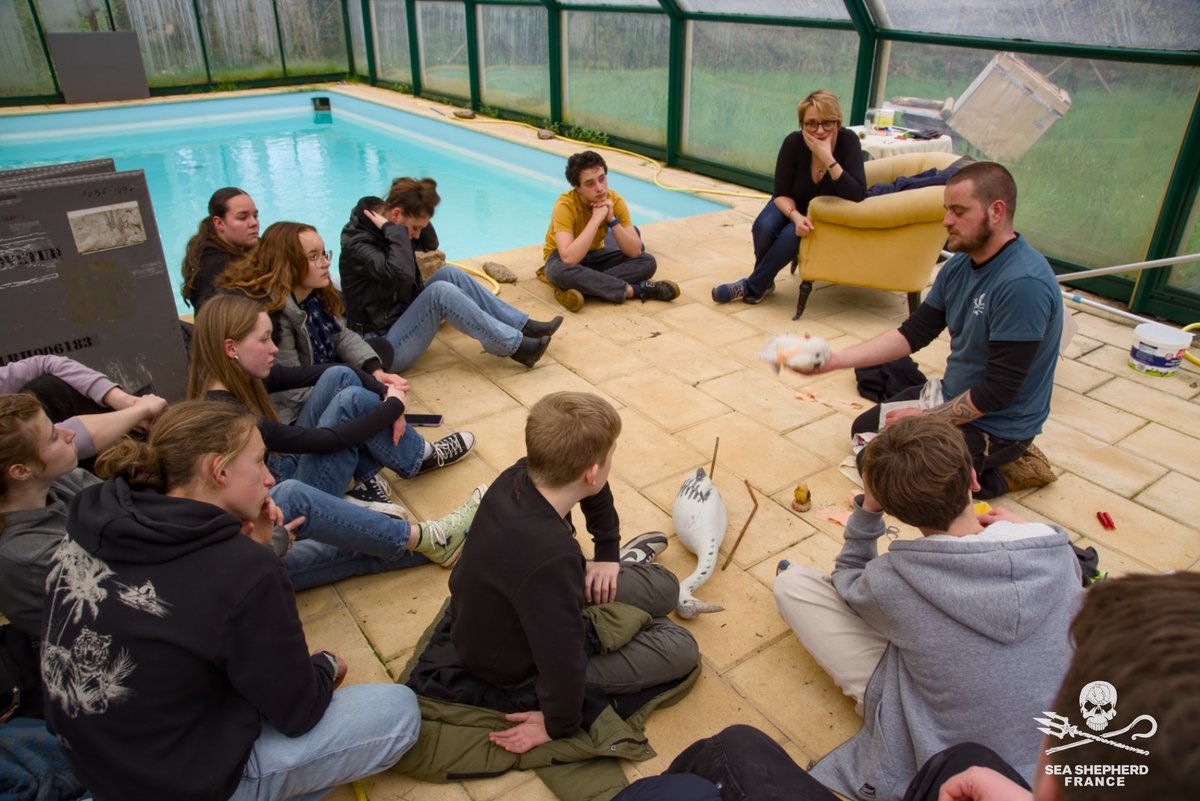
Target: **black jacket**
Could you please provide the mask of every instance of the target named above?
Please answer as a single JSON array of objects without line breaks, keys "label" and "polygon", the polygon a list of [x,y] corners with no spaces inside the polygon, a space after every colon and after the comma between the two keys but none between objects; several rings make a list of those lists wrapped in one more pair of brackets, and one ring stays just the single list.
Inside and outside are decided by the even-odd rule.
[{"label": "black jacket", "polygon": [[212,241],[207,241],[202,244],[199,256],[199,267],[193,279],[190,293],[185,300],[197,314],[202,305],[217,292],[216,282],[231,262],[238,258],[233,252]]},{"label": "black jacket", "polygon": [[[414,245],[405,227],[388,222],[381,229],[364,214],[364,206],[361,200],[341,232],[339,266],[348,325],[360,334],[384,334],[416,298],[423,286],[415,255]],[[437,237],[429,225],[416,245],[423,250],[437,248]]]},{"label": "black jacket", "polygon": [[97,801],[224,801],[235,791],[264,718],[286,736],[300,736],[319,722],[332,699],[334,671],[325,656],[310,656],[295,605],[294,590],[278,557],[243,535],[237,518],[210,504],[133,489],[121,478],[83,489],[70,504],[67,539],[56,554],[47,582],[42,663],[48,728],[66,742],[65,753]]}]

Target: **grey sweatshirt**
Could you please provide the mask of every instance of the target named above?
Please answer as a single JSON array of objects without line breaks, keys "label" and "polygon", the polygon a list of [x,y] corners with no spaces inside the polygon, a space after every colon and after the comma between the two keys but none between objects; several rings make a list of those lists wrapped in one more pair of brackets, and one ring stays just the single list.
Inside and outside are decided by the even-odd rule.
[{"label": "grey sweatshirt", "polygon": [[857,504],[845,531],[845,544],[836,561],[833,583],[851,608],[890,642],[867,686],[864,699],[864,724],[857,734],[817,763],[811,774],[828,787],[847,796],[872,801],[901,798],[913,776],[927,759],[951,745],[971,740],[991,747],[1027,780],[1033,779],[1041,738],[1033,718],[1049,708],[1072,655],[1067,631],[1082,599],[1080,569],[1065,530],[1039,523],[995,523],[979,535],[963,537],[938,536],[892,542],[888,554],[877,556],[877,539],[885,532],[881,515],[865,512]]},{"label": "grey sweatshirt", "polygon": [[83,469],[76,469],[54,480],[44,508],[12,512],[1,515],[4,527],[0,534],[0,611],[19,629],[32,638],[40,639],[45,580],[50,568],[51,558],[67,532],[67,505],[85,487],[101,483],[100,479]]}]

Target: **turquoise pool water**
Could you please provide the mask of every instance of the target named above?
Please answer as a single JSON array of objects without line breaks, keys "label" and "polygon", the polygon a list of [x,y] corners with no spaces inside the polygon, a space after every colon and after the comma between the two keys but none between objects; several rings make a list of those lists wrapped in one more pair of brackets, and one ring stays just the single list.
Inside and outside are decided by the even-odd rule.
[{"label": "turquoise pool water", "polygon": [[[360,196],[385,193],[392,178],[405,175],[435,177],[442,200],[433,221],[449,259],[461,259],[542,242],[555,198],[566,189],[563,158],[478,133],[460,124],[432,120],[330,92],[297,92],[231,99],[196,101],[0,117],[0,169],[111,157],[119,170],[141,169],[145,172],[166,258],[176,286],[185,245],[205,213],[207,200],[214,189],[231,184],[247,191],[257,202],[263,227],[282,219],[315,224],[337,259],[339,233]],[[635,225],[718,211],[726,207],[694,196],[662,190],[648,183],[613,173],[609,183],[629,202]],[[330,97],[332,114],[313,113],[312,97]]]}]

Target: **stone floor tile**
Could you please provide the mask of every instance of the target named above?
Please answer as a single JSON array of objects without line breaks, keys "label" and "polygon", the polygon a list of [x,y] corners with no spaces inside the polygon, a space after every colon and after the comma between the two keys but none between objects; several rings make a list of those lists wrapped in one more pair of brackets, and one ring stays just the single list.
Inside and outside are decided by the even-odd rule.
[{"label": "stone floor tile", "polygon": [[1143,386],[1175,397],[1188,399],[1200,395],[1200,387],[1192,385],[1197,383],[1195,374],[1180,372],[1173,376],[1150,376],[1139,373],[1128,365],[1129,350],[1106,345],[1080,358],[1079,363],[1105,370],[1118,377],[1135,382]]},{"label": "stone floor tile", "polygon": [[713,309],[710,304],[694,303],[679,305],[659,315],[659,320],[677,330],[685,332],[706,344],[715,347],[746,338],[756,334],[756,329]]},{"label": "stone floor tile", "polygon": [[332,585],[326,585],[296,592],[296,603],[299,616],[302,622],[319,617],[344,607],[341,599]]},{"label": "stone floor tile", "polygon": [[[706,660],[719,674],[781,636],[788,627],[775,612],[774,598],[770,591],[734,564],[723,572],[718,568],[712,577],[693,594],[704,603],[724,605],[725,611],[702,614],[693,620],[678,620],[696,639]],[[683,582],[693,573],[697,564],[696,558],[684,548],[673,545],[660,556],[658,561],[673,572]]]},{"label": "stone floor tile", "polygon": [[1163,426],[1157,423],[1151,423],[1116,443],[1117,447],[1164,465],[1175,471],[1200,480],[1200,439]]},{"label": "stone floor tile", "polygon": [[[1134,558],[1159,571],[1172,570],[1184,568],[1200,557],[1200,539],[1195,530],[1077,476],[1066,474],[1057,481],[1026,496],[1022,503],[1057,521],[1067,529]],[[1095,515],[1098,511],[1107,511],[1117,526],[1114,530],[1103,530]]]},{"label": "stone floor tile", "polygon": [[304,622],[304,630],[309,652],[327,650],[340,656],[349,665],[345,680],[346,686],[370,683],[391,683],[391,678],[373,650],[371,644],[357,626],[351,612],[343,607]]},{"label": "stone floor tile", "polygon": [[861,719],[854,713],[854,702],[842,692],[812,658],[790,631],[783,639],[730,671],[726,677],[740,694],[744,696],[802,750],[815,756],[822,756],[854,735],[861,726]]},{"label": "stone floor tile", "polygon": [[[478,341],[465,335],[459,335],[452,340],[446,339],[448,346],[466,363],[485,376],[494,381],[510,376],[528,372],[530,368],[513,360],[507,356],[498,356],[486,352]],[[553,355],[549,350],[535,366],[535,369],[555,362]]]},{"label": "stone floor tile", "polygon": [[897,326],[896,321],[876,313],[857,307],[853,307],[846,311],[823,318],[823,322],[838,328],[845,332],[864,338],[870,338],[890,330],[894,330]]},{"label": "stone floor tile", "polygon": [[791,377],[778,378],[766,368],[742,370],[702,383],[699,389],[731,408],[781,433],[785,433],[828,415],[831,411],[826,407],[798,400],[795,388],[789,383]]},{"label": "stone floor tile", "polygon": [[498,474],[526,454],[524,431],[528,411],[523,405],[471,422],[470,427],[476,438],[476,443],[473,452]]},{"label": "stone floor tile", "polygon": [[[839,414],[825,406],[826,414],[818,419],[813,420],[788,433],[786,437],[824,460],[827,464],[836,465],[851,454],[850,428],[851,420],[845,415]],[[805,403],[804,405],[815,407],[815,404]]]},{"label": "stone floor tile", "polygon": [[613,473],[637,489],[669,476],[682,475],[684,471],[708,462],[702,452],[679,437],[668,434],[635,409],[621,409],[622,430],[613,464]]},{"label": "stone floor tile", "polygon": [[588,392],[599,395],[619,409],[622,403],[561,365],[557,364],[551,364],[498,380],[499,385],[512,397],[526,407],[531,407],[545,395],[559,391],[571,391]]},{"label": "stone floor tile", "polygon": [[876,405],[871,401],[860,396],[857,391],[856,381],[853,372],[848,370],[841,370],[827,375],[805,376],[796,375],[790,377],[796,392],[811,391],[819,401],[802,400],[798,399],[797,403],[820,406],[848,416],[852,419]]},{"label": "stone floor tile", "polygon": [[1136,502],[1186,525],[1194,525],[1200,518],[1200,481],[1171,471],[1133,498]]},{"label": "stone floor tile", "polygon": [[473,801],[497,801],[501,799],[523,799],[527,797],[542,797],[536,795],[539,790],[545,790],[545,786],[533,771],[512,770],[498,777],[465,781],[461,785]]},{"label": "stone floor tile", "polygon": [[1102,347],[1104,343],[1100,341],[1082,334],[1077,333],[1072,339],[1062,354],[1066,360],[1074,360],[1098,348]]},{"label": "stone floor tile", "polygon": [[[665,511],[645,495],[618,477],[610,476],[609,484],[614,496],[615,506],[620,518],[621,538],[623,543],[645,532],[652,531],[661,531],[670,536],[673,532],[670,511]],[[586,556],[590,558],[592,554],[591,539],[585,532],[581,515],[576,522],[579,532],[577,539]],[[670,544],[674,547],[676,541],[670,540]]]},{"label": "stone floor tile", "polygon": [[604,384],[605,390],[628,407],[636,408],[668,432],[674,432],[731,411],[730,407],[714,398],[712,394],[697,389],[672,375],[665,375],[658,368],[650,368],[611,379]]},{"label": "stone floor tile", "polygon": [[417,521],[435,519],[447,514],[462,504],[477,485],[492,482],[499,471],[474,454],[470,454],[462,460],[452,465],[426,473],[409,480],[399,480],[392,483],[393,492],[413,515],[412,519]]},{"label": "stone floor tile", "polygon": [[735,412],[679,432],[679,437],[698,451],[711,453],[715,438],[720,437],[722,444],[717,463],[717,470],[728,470],[741,477],[749,479],[754,487],[767,494],[771,494],[798,481],[822,468],[822,461],[799,445],[777,434],[762,424],[739,412]]},{"label": "stone floor tile", "polygon": [[622,346],[597,333],[585,325],[575,325],[560,331],[554,337],[548,353],[552,351],[554,360],[592,384],[600,384],[610,379],[647,368],[651,365],[638,355],[634,349]]},{"label": "stone floor tile", "polygon": [[1078,327],[1079,333],[1106,344],[1126,348],[1126,353],[1132,341],[1133,329],[1132,323],[1110,319],[1101,313],[1090,313],[1079,310],[1074,312],[1073,317]]},{"label": "stone floor tile", "polygon": [[1171,379],[1156,379],[1152,377],[1134,376],[1130,378],[1117,378],[1089,392],[1088,397],[1104,402],[1178,431],[1189,433],[1200,431],[1200,405],[1165,393],[1158,381]]},{"label": "stone floor tile", "polygon": [[627,345],[645,339],[658,336],[672,328],[655,315],[669,310],[677,305],[679,301],[670,304],[653,301],[644,303],[633,301],[616,305],[589,298],[588,304],[575,316],[585,325],[595,332],[618,344]]},{"label": "stone floor tile", "polygon": [[[662,774],[677,754],[697,740],[714,735],[728,726],[739,724],[751,725],[776,739],[782,738],[782,733],[743,697],[717,675],[709,666],[705,665],[698,680],[688,695],[682,702],[654,712],[648,720],[646,730],[650,743],[658,755],[648,760],[636,763],[639,773],[650,776]],[[696,709],[704,709],[703,719],[697,720]]]},{"label": "stone floor tile", "polygon": [[[840,546],[844,529],[844,525],[831,521],[820,513],[827,508],[849,511],[848,499],[852,492],[856,494],[863,491],[835,467],[828,467],[818,473],[807,477],[805,481],[809,489],[812,502],[812,510],[798,514],[800,519],[833,539]],[[789,504],[793,497],[794,486],[789,486],[773,494],[773,498],[782,505]]]},{"label": "stone floor tile", "polygon": [[[465,788],[461,783],[445,784],[424,783],[391,771],[387,771],[359,781],[369,801],[472,801]],[[337,789],[325,797],[325,801],[356,801],[357,797],[351,785],[345,785]]]},{"label": "stone floor tile", "polygon": [[449,595],[448,584],[449,571],[433,565],[416,567],[372,576],[357,577],[338,583],[338,590],[357,624],[366,635],[383,661],[390,663],[405,651],[411,651],[422,634],[432,621]]},{"label": "stone floor tile", "polygon": [[669,330],[659,336],[636,341],[623,349],[633,352],[656,369],[670,373],[691,385],[738,370],[742,365],[721,351],[716,351],[685,332]]},{"label": "stone floor tile", "polygon": [[[811,535],[815,530],[791,511],[760,492],[755,491],[758,509],[734,555],[733,564],[746,569]],[[728,524],[721,548],[722,556],[718,566],[723,565],[750,513],[753,505],[743,479],[718,467],[714,482],[727,509]],[[683,478],[691,472],[668,478],[644,488],[643,494],[669,515]]]},{"label": "stone floor tile", "polygon": [[1058,361],[1055,372],[1055,384],[1059,387],[1065,387],[1079,393],[1087,393],[1113,378],[1112,374],[1099,368],[1090,366],[1079,361],[1067,359]]},{"label": "stone floor tile", "polygon": [[412,394],[425,406],[443,415],[448,423],[460,426],[472,420],[516,407],[518,403],[510,395],[472,367],[461,362],[424,375],[412,382]]},{"label": "stone floor tile", "polygon": [[445,342],[435,339],[412,367],[400,372],[405,378],[413,379],[412,383],[419,384],[415,379],[422,376],[440,371],[448,367],[462,365],[462,357]]},{"label": "stone floor tile", "polygon": [[1142,418],[1100,402],[1064,387],[1058,387],[1052,394],[1051,415],[1055,421],[1085,433],[1096,439],[1109,443],[1113,443],[1125,437],[1145,425],[1146,421]]},{"label": "stone floor tile", "polygon": [[1037,439],[1039,446],[1053,465],[1081,475],[1125,497],[1132,497],[1167,472],[1162,466],[1129,452],[1114,448],[1107,442],[1050,419],[1045,423],[1043,432]]}]

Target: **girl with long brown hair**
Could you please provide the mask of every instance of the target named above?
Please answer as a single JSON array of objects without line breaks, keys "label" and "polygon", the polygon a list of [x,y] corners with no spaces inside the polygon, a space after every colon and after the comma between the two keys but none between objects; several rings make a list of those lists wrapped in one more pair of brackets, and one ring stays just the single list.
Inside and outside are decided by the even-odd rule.
[{"label": "girl with long brown hair", "polygon": [[258,210],[248,193],[236,187],[224,187],[215,191],[208,202],[208,216],[201,220],[197,232],[188,242],[182,268],[183,282],[181,293],[188,305],[198,312],[201,306],[215,291],[215,282],[231,262],[246,255],[258,242],[259,227]]}]

